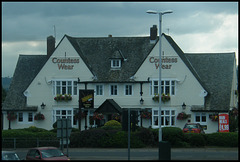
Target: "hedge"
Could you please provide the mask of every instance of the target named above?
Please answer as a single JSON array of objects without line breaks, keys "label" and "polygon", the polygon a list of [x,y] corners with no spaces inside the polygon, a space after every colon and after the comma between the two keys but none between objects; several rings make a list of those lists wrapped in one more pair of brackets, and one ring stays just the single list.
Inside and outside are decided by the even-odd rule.
[{"label": "hedge", "polygon": [[[105,126],[101,128],[95,128],[87,130],[81,131],[77,129],[73,129],[70,138],[70,143],[69,147],[82,147],[117,148],[128,148],[128,134],[126,131],[122,131],[119,126],[113,126],[110,124],[109,126]],[[177,147],[200,147],[211,146],[234,147],[238,147],[238,132],[221,133],[201,134],[184,134],[180,128],[174,127],[163,127],[162,130],[162,140],[170,142],[172,148]],[[17,138],[17,147],[25,148],[30,147],[36,147],[36,138],[42,141],[40,143],[41,146],[48,145],[59,145],[59,141],[57,138],[57,129],[53,129],[49,131],[41,128],[31,127],[30,128],[18,129],[6,130],[2,130],[2,143],[4,139],[11,138]],[[138,128],[135,132],[131,132],[131,148],[152,147],[158,147],[158,129],[144,128]],[[12,140],[7,143],[5,139],[4,145],[3,143],[1,147],[13,147]]]},{"label": "hedge", "polygon": [[218,133],[205,134],[205,138],[207,146],[215,146],[232,147],[238,147],[238,132],[232,132],[222,133],[216,132]]},{"label": "hedge", "polygon": [[[18,148],[22,148],[37,147],[37,144],[39,144],[39,146],[59,146],[59,142],[56,136],[56,133],[51,132],[47,130],[40,128],[33,127],[29,127],[29,128],[20,129],[2,130],[2,147],[6,148],[10,148],[14,147],[14,143],[13,138],[17,139],[16,140],[16,147]],[[3,140],[4,138],[4,142]]]}]

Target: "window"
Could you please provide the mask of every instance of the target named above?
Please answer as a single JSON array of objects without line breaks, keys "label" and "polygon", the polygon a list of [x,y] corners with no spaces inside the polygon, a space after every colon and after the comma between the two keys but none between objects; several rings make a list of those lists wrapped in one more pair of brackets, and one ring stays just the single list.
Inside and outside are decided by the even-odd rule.
[{"label": "window", "polygon": [[33,113],[28,113],[28,122],[33,122]]},{"label": "window", "polygon": [[125,85],[125,95],[132,95],[132,90],[133,92],[132,86],[133,85]]},{"label": "window", "polygon": [[[162,110],[161,113],[161,125],[164,126],[174,126],[175,124],[175,110]],[[158,109],[153,109],[152,112],[153,110],[152,115],[153,113],[152,117],[153,123],[152,121],[153,125],[153,129],[154,127],[157,128],[158,126]]]},{"label": "window", "polygon": [[103,85],[96,85],[96,95],[103,95]]},{"label": "window", "polygon": [[23,122],[23,113],[18,113],[18,122]]},{"label": "window", "polygon": [[117,95],[117,89],[118,91],[117,86],[117,85],[110,85],[110,95]]},{"label": "window", "polygon": [[78,121],[75,117],[74,119],[74,116],[77,112],[78,114],[78,108],[70,108],[66,109],[60,108],[58,108],[53,111],[54,115],[54,120],[57,121],[57,119],[65,119],[67,118],[71,120],[72,125],[77,125]]},{"label": "window", "polygon": [[111,68],[120,68],[121,66],[121,59],[112,59],[111,62]]},{"label": "window", "polygon": [[204,113],[196,113],[195,116],[195,122],[202,123],[202,122],[206,122],[206,114]]},{"label": "window", "polygon": [[72,122],[73,117],[73,113],[72,115],[73,110],[71,109],[72,110],[61,109],[57,109],[59,110],[55,110],[55,121],[57,121],[57,119],[67,119],[65,118],[71,119],[72,123],[73,121]]},{"label": "window", "polygon": [[66,94],[77,95],[77,81],[68,80],[66,81],[53,81],[53,95],[62,94]]},{"label": "window", "polygon": [[[161,93],[172,95],[175,95],[175,81],[173,80],[162,80],[161,83]],[[159,94],[158,85],[158,80],[152,80],[150,83],[150,95],[155,95]]]}]

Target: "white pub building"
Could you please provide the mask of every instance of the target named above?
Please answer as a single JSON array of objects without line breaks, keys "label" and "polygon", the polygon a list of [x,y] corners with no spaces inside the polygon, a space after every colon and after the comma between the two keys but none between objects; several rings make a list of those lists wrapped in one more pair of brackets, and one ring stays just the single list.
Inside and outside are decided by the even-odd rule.
[{"label": "white pub building", "polygon": [[[171,37],[165,34],[162,35],[162,67],[159,66],[159,41],[155,24],[150,30],[150,37],[113,37],[110,35],[107,37],[73,37],[65,35],[55,48],[55,38],[51,36],[47,38],[47,55],[24,55],[20,54],[8,94],[2,106],[2,125],[3,129],[13,129],[26,128],[33,126],[49,130],[53,128],[53,124],[60,118],[67,118],[71,119],[73,127],[78,128],[80,123],[82,130],[101,125],[117,116],[121,118],[123,110],[130,109],[137,112],[138,126],[156,128],[158,128],[158,97],[162,96],[162,127],[178,127],[182,129],[186,122],[199,123],[205,127],[205,133],[218,132],[218,126],[217,115],[220,113],[228,113],[232,108],[237,107],[237,85],[235,52],[223,53],[184,53],[178,46]],[[94,107],[88,108],[81,108],[82,114],[81,122],[76,121],[76,115],[79,110],[79,90],[94,90]],[[158,95],[158,82],[159,68],[163,69],[162,70],[161,90],[162,94]],[[95,120],[97,117],[102,119],[99,123]]]}]

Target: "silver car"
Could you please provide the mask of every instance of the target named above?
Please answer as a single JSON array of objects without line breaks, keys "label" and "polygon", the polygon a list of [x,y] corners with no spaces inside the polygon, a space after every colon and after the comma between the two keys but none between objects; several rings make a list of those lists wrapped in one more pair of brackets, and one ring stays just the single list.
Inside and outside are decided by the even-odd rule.
[{"label": "silver car", "polygon": [[20,160],[19,156],[15,153],[17,152],[11,151],[2,151],[2,160]]}]

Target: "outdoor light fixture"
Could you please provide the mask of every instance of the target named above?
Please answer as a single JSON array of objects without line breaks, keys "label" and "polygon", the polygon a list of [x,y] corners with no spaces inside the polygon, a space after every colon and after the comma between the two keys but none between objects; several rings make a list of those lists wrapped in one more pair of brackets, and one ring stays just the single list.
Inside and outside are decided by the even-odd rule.
[{"label": "outdoor light fixture", "polygon": [[183,103],[182,108],[184,111],[186,109],[186,105],[184,101]]},{"label": "outdoor light fixture", "polygon": [[140,104],[143,104],[144,101],[141,97],[140,102]]},{"label": "outdoor light fixture", "polygon": [[[149,10],[145,13],[152,14],[158,14],[159,16],[159,73],[158,90],[159,94],[161,94],[161,74],[162,60],[161,56],[162,52],[162,36],[161,38],[162,34],[162,15],[171,13],[174,11],[169,10],[161,12],[158,12],[153,10]],[[159,134],[159,160],[161,160],[160,153],[160,144],[162,144],[162,131],[161,124],[162,126],[161,119],[161,97],[159,97],[159,105],[158,118]]]},{"label": "outdoor light fixture", "polygon": [[41,107],[43,109],[44,109],[46,105],[42,102]]}]

